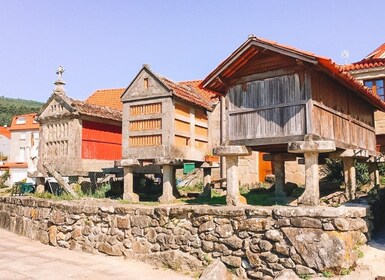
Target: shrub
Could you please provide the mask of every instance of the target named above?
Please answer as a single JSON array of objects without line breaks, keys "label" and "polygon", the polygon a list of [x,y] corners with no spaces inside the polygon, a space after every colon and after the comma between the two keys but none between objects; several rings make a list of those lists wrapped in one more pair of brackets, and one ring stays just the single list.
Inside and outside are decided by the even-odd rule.
[{"label": "shrub", "polygon": [[[336,182],[340,184],[344,184],[344,175],[343,164],[341,160],[338,160],[326,159],[325,169],[326,175],[324,179],[325,180],[329,182]],[[366,164],[355,161],[356,175],[357,186],[360,186],[365,184],[369,182],[370,180],[368,169],[368,165]],[[385,172],[385,168],[384,166],[384,170]]]}]

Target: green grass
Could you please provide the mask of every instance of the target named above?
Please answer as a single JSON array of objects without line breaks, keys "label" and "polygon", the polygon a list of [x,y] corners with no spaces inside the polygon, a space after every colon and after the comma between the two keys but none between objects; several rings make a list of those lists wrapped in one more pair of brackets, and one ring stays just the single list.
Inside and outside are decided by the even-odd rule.
[{"label": "green grass", "polygon": [[[252,205],[265,206],[282,205],[286,205],[288,201],[287,198],[276,198],[274,192],[266,189],[260,189],[249,191],[246,189],[241,190],[241,194],[246,198],[247,204]],[[184,203],[191,204],[197,204],[220,205],[226,205],[226,196],[221,194],[214,190],[212,190],[211,194],[211,198],[205,197],[200,197],[192,199],[184,198],[179,200]]]},{"label": "green grass", "polygon": [[323,271],[322,274],[324,277],[329,278],[333,277],[334,275],[334,273],[330,271]]}]

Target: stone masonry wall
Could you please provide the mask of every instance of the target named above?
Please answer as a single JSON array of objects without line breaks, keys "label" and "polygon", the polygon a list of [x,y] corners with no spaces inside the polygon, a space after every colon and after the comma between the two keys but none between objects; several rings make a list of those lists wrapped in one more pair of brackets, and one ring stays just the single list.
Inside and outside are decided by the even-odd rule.
[{"label": "stone masonry wall", "polygon": [[368,230],[369,207],[344,206],[336,208],[318,207],[243,207],[175,205],[167,206],[148,206],[119,204],[115,202],[94,200],[54,201],[30,198],[0,197],[0,227],[10,231],[50,245],[92,253],[101,253],[114,256],[125,256],[178,270],[199,271],[213,260],[218,258],[242,278],[257,279],[272,279],[281,270],[286,268],[294,270],[298,274],[312,274],[316,272],[327,270],[338,272],[353,265],[357,258],[356,244],[366,242],[365,234]]}]

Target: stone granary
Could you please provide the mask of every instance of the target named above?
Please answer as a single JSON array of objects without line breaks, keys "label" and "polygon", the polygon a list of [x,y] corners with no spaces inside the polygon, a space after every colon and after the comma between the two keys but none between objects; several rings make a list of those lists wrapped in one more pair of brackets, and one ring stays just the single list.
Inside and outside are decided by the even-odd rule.
[{"label": "stone granary", "polygon": [[228,204],[239,205],[237,164],[239,155],[248,154],[252,150],[270,153],[276,180],[276,195],[283,196],[284,174],[284,161],[296,160],[296,156],[304,156],[305,160],[306,188],[298,203],[314,205],[319,204],[319,180],[318,161],[319,157],[337,157],[343,160],[345,172],[347,196],[354,198],[355,174],[353,159],[361,157],[366,158],[376,155],[376,142],[374,124],[374,110],[385,111],[385,102],[346,73],[330,59],[250,35],[248,39],[213,71],[205,79],[201,84],[202,89],[214,91],[221,95],[221,119],[223,130],[220,147],[214,150],[217,155],[225,156],[227,161],[227,172]]},{"label": "stone granary", "polygon": [[[37,116],[37,121],[40,125],[40,135],[39,158],[37,167],[38,171],[34,176],[42,178],[47,176],[47,165],[50,166],[63,177],[88,177],[90,172],[101,172],[103,168],[109,168],[114,167],[114,162],[121,159],[121,103],[114,103],[104,104],[108,98],[101,98],[101,95],[107,94],[120,96],[123,89],[107,92],[97,91],[84,102],[72,99],[67,96],[64,89],[64,83],[61,76],[64,70],[60,68],[57,73],[59,76],[56,82],[54,91]],[[119,98],[109,98],[114,101]]]},{"label": "stone granary", "polygon": [[175,82],[155,73],[145,64],[122,95],[121,100],[123,104],[123,157],[121,164],[124,168],[124,199],[131,201],[138,201],[138,195],[133,192],[133,173],[159,173],[163,172],[163,193],[159,199],[163,204],[175,200],[175,169],[182,167],[184,162],[194,162],[199,167],[204,161],[204,156],[209,152],[211,147],[220,143],[214,139],[219,140],[219,129],[210,129],[208,124],[215,122],[216,117],[219,128],[219,108],[214,109],[217,100],[216,93],[198,88],[199,81]]}]

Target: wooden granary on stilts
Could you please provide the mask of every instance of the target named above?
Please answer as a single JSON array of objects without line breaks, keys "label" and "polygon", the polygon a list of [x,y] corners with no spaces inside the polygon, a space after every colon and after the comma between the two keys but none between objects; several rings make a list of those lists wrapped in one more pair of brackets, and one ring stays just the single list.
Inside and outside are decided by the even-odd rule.
[{"label": "wooden granary on stilts", "polygon": [[216,92],[221,96],[221,123],[223,130],[220,147],[214,148],[215,154],[226,157],[228,200],[228,204],[239,205],[238,177],[237,170],[238,156],[248,154],[252,150],[270,153],[269,159],[273,162],[276,181],[276,195],[283,196],[284,174],[284,162],[294,160],[299,156],[305,157],[306,186],[305,193],[299,198],[299,203],[310,205],[319,204],[319,178],[318,161],[320,157],[341,158],[344,164],[347,196],[351,199],[355,196],[355,172],[353,163],[355,158],[368,159],[376,156],[376,141],[374,125],[374,110],[385,110],[385,102],[359,83],[331,60],[317,55],[256,37],[252,35],[200,83],[202,88]]}]

